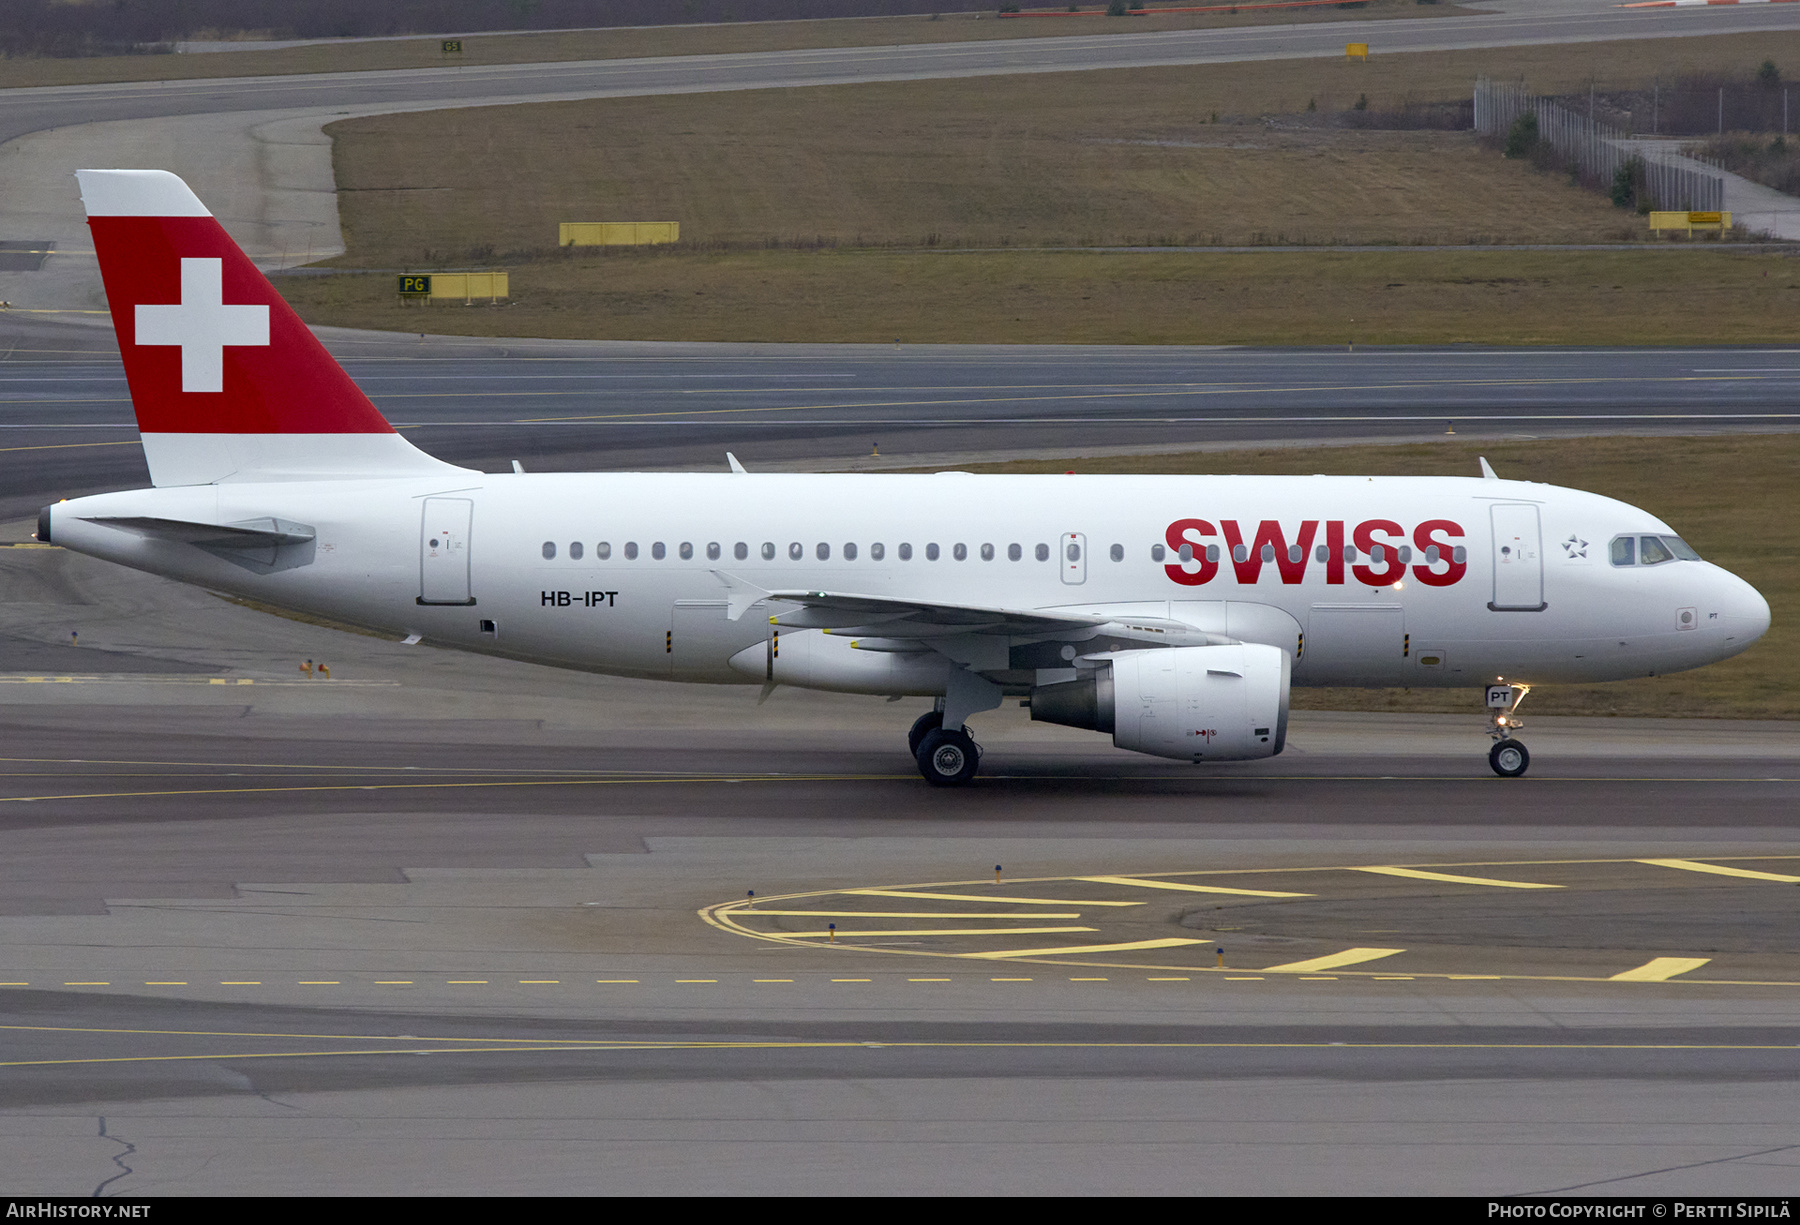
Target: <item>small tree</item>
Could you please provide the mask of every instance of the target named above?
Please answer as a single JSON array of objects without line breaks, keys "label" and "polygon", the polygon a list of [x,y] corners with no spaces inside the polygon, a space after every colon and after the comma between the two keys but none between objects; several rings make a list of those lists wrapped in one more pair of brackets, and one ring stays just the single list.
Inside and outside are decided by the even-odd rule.
[{"label": "small tree", "polygon": [[1504,156],[1511,159],[1528,157],[1539,142],[1538,120],[1534,111],[1526,111],[1514,122],[1508,132],[1503,150]]},{"label": "small tree", "polygon": [[1758,69],[1757,79],[1760,84],[1766,87],[1772,87],[1780,84],[1781,76],[1778,68],[1773,60],[1765,60]]}]

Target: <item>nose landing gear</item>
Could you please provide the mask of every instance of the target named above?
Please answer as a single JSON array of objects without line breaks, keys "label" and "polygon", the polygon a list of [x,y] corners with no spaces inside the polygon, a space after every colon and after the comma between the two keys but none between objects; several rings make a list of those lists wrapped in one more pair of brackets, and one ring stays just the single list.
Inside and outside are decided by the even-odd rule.
[{"label": "nose landing gear", "polygon": [[1487,687],[1487,706],[1491,712],[1491,728],[1489,735],[1495,741],[1488,756],[1490,766],[1500,777],[1515,778],[1524,775],[1529,768],[1530,756],[1525,746],[1514,738],[1514,733],[1524,725],[1515,714],[1531,686],[1496,684]]}]

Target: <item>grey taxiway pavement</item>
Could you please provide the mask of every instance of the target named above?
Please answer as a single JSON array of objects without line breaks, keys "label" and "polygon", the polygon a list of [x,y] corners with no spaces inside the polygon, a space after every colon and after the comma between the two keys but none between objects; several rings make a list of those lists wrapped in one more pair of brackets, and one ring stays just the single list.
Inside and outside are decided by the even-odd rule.
[{"label": "grey taxiway pavement", "polygon": [[[720,469],[728,449],[754,469],[879,469],[965,463],[1007,457],[1062,458],[1191,448],[1460,438],[1541,437],[1609,433],[1689,434],[1719,431],[1781,432],[1800,426],[1800,350],[1768,347],[1667,349],[1291,349],[1038,346],[827,346],[662,344],[432,338],[326,329],[320,333],[381,410],[421,447],[447,460],[500,472],[519,459],[528,470]],[[110,329],[0,315],[0,514],[21,517],[56,498],[147,483],[125,382]]]}]

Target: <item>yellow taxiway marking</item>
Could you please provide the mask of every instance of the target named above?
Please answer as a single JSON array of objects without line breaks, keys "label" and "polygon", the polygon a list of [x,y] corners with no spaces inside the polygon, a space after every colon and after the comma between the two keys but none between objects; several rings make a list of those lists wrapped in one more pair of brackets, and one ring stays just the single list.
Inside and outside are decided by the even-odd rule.
[{"label": "yellow taxiway marking", "polygon": [[490,980],[447,980],[447,985],[487,985]]},{"label": "yellow taxiway marking", "polygon": [[1110,979],[1103,977],[1071,977],[1068,981],[1075,982],[1106,982]]},{"label": "yellow taxiway marking", "polygon": [[190,984],[182,980],[151,980],[145,982],[144,985],[176,985],[185,986]]},{"label": "yellow taxiway marking", "polygon": [[1027,905],[1085,906],[1120,907],[1143,905],[1139,902],[1084,899],[1054,899],[985,895],[974,895],[873,888],[859,888],[837,891],[844,895],[895,897],[934,900],[994,903],[998,902]]},{"label": "yellow taxiway marking", "polygon": [[1225,981],[1266,981],[1262,976],[1227,976]]},{"label": "yellow taxiway marking", "polygon": [[1709,963],[1711,958],[1658,957],[1652,959],[1645,964],[1612,976],[1609,981],[1622,982],[1663,982],[1682,974],[1695,970]]},{"label": "yellow taxiway marking", "polygon": [[298,980],[297,985],[342,985],[340,980]]},{"label": "yellow taxiway marking", "polygon": [[219,985],[262,985],[261,980],[222,980]]},{"label": "yellow taxiway marking", "polygon": [[70,981],[63,984],[65,986],[104,986],[111,984],[105,981]]},{"label": "yellow taxiway marking", "polygon": [[1162,938],[1141,941],[1093,945],[967,953],[953,955],[971,959],[998,959],[1104,953],[1167,948],[1205,943],[1199,940],[1186,938]]},{"label": "yellow taxiway marking", "polygon": [[1437,882],[1520,889],[1555,889],[1564,887],[1559,885],[1530,882],[1523,882],[1453,874],[1410,868],[1386,866],[1366,866],[1350,869],[1361,872]]},{"label": "yellow taxiway marking", "polygon": [[1088,882],[1197,893],[1279,898],[1309,897],[1314,895],[1304,893],[1260,890],[1191,884],[1124,876],[1098,875],[1073,878]]},{"label": "yellow taxiway marking", "polygon": [[944,920],[951,919],[1077,919],[1081,917],[1080,912],[1035,912],[1022,914],[1017,912],[888,912],[864,911],[739,909],[732,913],[738,918],[760,915],[790,917],[845,918],[911,918]]},{"label": "yellow taxiway marking", "polygon": [[1046,926],[1042,927],[922,929],[884,929],[872,930],[785,932],[779,934],[785,937],[805,939],[850,938],[901,936],[953,936],[1011,934],[1056,934],[1094,931],[1099,929],[1083,926]]},{"label": "yellow taxiway marking", "polygon": [[834,978],[829,981],[836,983],[868,983],[873,980],[866,978]]},{"label": "yellow taxiway marking", "polygon": [[519,984],[524,985],[559,985],[561,980],[518,980]]},{"label": "yellow taxiway marking", "polygon": [[1307,974],[1354,965],[1402,953],[1404,949],[1359,947],[1315,958],[1263,968],[1263,973],[1292,973]]},{"label": "yellow taxiway marking", "polygon": [[1373,981],[1413,981],[1415,976],[1407,975],[1372,975]]},{"label": "yellow taxiway marking", "polygon": [[716,983],[720,980],[712,979],[677,979],[675,983],[682,984],[695,984]]},{"label": "yellow taxiway marking", "polygon": [[753,979],[753,983],[794,983],[796,980],[784,978],[782,979]]},{"label": "yellow taxiway marking", "polygon": [[1636,862],[1649,865],[1746,879],[1785,883],[1800,883],[1800,876],[1787,875],[1719,865],[1690,860],[1673,858],[1638,859]]},{"label": "yellow taxiway marking", "polygon": [[611,979],[603,979],[601,980],[595,980],[597,984],[609,984],[613,985],[632,984],[638,984],[641,980]]},{"label": "yellow taxiway marking", "polygon": [[1299,981],[1328,981],[1332,982],[1339,981],[1335,976],[1315,976],[1301,976]]},{"label": "yellow taxiway marking", "polygon": [[1035,981],[1031,978],[1027,977],[993,977],[988,981],[995,982],[1030,982]]},{"label": "yellow taxiway marking", "polygon": [[414,985],[414,980],[375,980],[373,985]]},{"label": "yellow taxiway marking", "polygon": [[913,982],[949,982],[953,980],[945,976],[941,978],[910,978],[906,981]]},{"label": "yellow taxiway marking", "polygon": [[1184,982],[1191,981],[1191,978],[1187,976],[1152,976],[1146,978],[1146,981],[1155,982]]}]

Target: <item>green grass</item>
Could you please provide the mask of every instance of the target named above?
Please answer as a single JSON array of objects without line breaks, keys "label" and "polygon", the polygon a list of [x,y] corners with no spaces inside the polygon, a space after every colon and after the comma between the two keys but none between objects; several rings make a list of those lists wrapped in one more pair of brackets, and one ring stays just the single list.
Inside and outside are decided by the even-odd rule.
[{"label": "green grass", "polygon": [[1792,342],[1800,312],[1800,260],[1782,253],[1699,248],[1684,250],[1172,253],[788,251],[638,253],[526,262],[511,268],[513,306],[399,306],[390,274],[281,278],[281,290],[309,322],[405,331],[574,338],[735,341],[1296,344],[1393,343],[1623,344]]},{"label": "green grass", "polygon": [[[1664,519],[1708,559],[1751,581],[1771,604],[1773,626],[1762,640],[1741,656],[1691,672],[1605,684],[1534,688],[1524,713],[1782,719],[1800,718],[1800,499],[1794,495],[1800,463],[1800,434],[1770,436],[1618,437],[1477,443],[1452,440],[1423,445],[1293,448],[961,466],[966,470],[988,472],[1166,473],[1476,475],[1478,455],[1485,455],[1502,476],[1589,490],[1637,505]],[[1294,704],[1303,709],[1471,712],[1481,707],[1479,690],[1318,690],[1296,690]]]}]

